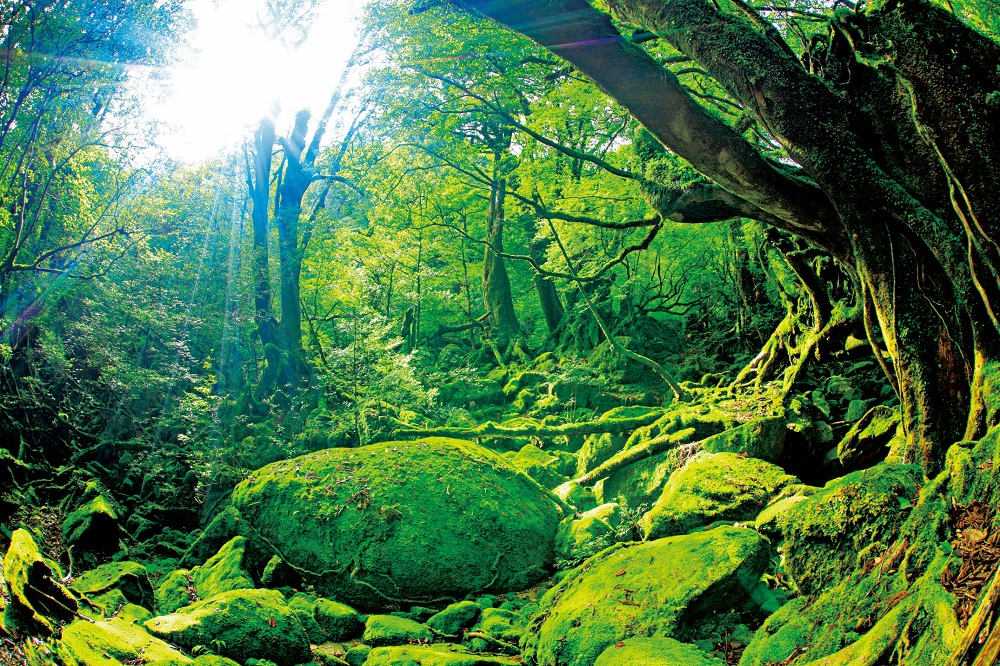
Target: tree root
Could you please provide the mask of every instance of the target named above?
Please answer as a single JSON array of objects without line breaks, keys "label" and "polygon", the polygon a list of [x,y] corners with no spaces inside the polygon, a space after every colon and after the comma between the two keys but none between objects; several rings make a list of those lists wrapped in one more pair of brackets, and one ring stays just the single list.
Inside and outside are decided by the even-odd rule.
[{"label": "tree root", "polygon": [[494,422],[488,422],[472,428],[441,427],[437,428],[397,428],[391,433],[395,437],[405,438],[428,437],[449,437],[473,439],[508,437],[537,437],[578,436],[596,434],[630,432],[653,423],[663,416],[663,411],[655,410],[647,414],[635,417],[600,419],[588,422],[553,425],[530,425],[515,427],[505,427]]}]

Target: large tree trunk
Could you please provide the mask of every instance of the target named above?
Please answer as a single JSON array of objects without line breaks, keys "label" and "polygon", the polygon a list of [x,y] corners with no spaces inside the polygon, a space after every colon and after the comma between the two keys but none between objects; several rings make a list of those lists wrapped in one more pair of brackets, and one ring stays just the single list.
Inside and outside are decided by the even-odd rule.
[{"label": "large tree trunk", "polygon": [[520,337],[521,333],[513,303],[510,282],[503,256],[503,242],[504,208],[506,184],[504,178],[494,178],[491,185],[487,238],[487,244],[484,252],[483,285],[484,305],[490,317],[491,327],[501,348],[511,340]]},{"label": "large tree trunk", "polygon": [[659,140],[721,186],[760,211],[755,217],[803,237],[833,255],[868,294],[892,359],[909,442],[929,473],[940,466],[946,446],[989,423],[996,416],[980,402],[994,380],[988,371],[998,359],[1000,241],[1000,106],[995,99],[1000,86],[1000,46],[924,0],[888,0],[858,14],[837,10],[825,49],[800,61],[769,23],[725,12],[706,0],[612,0],[609,4],[621,21],[650,29],[693,60],[753,114],[760,126],[781,143],[798,168],[768,160],[725,123],[705,111],[667,70],[642,49],[622,38],[608,18],[584,0],[458,0],[533,38],[577,67],[628,109]]},{"label": "large tree trunk", "polygon": [[275,132],[273,123],[266,119],[261,121],[254,138],[253,164],[248,166],[250,171],[247,182],[252,202],[253,250],[253,280],[254,288],[255,320],[262,345],[276,344],[276,323],[273,317],[271,307],[269,254],[268,247],[268,211],[270,196],[270,187],[269,182]]},{"label": "large tree trunk", "polygon": [[[552,279],[537,273],[534,277],[534,284],[539,297],[540,305],[550,334],[555,334],[564,316],[564,308],[557,289]],[[545,248],[550,244],[548,239],[543,238],[532,241],[529,246],[529,255],[540,265],[544,262]]]}]

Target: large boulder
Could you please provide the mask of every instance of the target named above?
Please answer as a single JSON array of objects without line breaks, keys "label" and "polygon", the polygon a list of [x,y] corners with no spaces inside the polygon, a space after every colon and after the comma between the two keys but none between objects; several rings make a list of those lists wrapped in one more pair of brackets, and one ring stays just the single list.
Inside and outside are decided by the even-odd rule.
[{"label": "large boulder", "polygon": [[201,645],[212,647],[221,655],[243,663],[252,658],[270,660],[281,666],[291,666],[308,661],[310,657],[309,642],[304,630],[287,605],[281,593],[273,590],[248,590],[242,589],[223,593],[209,599],[192,604],[173,614],[152,618],[144,623],[145,628],[155,636],[188,649]]},{"label": "large boulder", "polygon": [[522,641],[523,655],[541,666],[592,666],[603,651],[619,641],[638,636],[678,636],[691,631],[691,624],[706,615],[742,608],[750,597],[758,604],[767,605],[771,602],[759,579],[769,564],[770,548],[767,540],[753,529],[721,527],[699,533],[610,548],[595,556],[573,571],[544,595]]},{"label": "large boulder", "polygon": [[315,586],[318,593],[368,611],[392,609],[400,599],[414,601],[464,597],[480,591],[506,592],[525,589],[546,576],[553,563],[558,514],[551,495],[497,454],[469,442],[439,437],[409,442],[391,442],[350,449],[332,449],[272,464],[256,472],[234,490],[233,503],[252,527]]},{"label": "large boulder", "polygon": [[784,416],[776,416],[755,419],[741,425],[708,438],[703,443],[703,450],[714,453],[738,453],[772,462],[776,462],[782,453],[787,432],[787,425]]},{"label": "large boulder", "polygon": [[762,460],[726,453],[700,452],[686,465],[671,476],[656,504],[641,520],[641,528],[645,539],[653,539],[685,533],[719,520],[732,521],[752,521],[780,491],[798,480],[778,467]]},{"label": "large boulder", "polygon": [[90,482],[87,486],[84,495],[85,501],[67,516],[62,525],[62,531],[64,542],[78,560],[83,559],[90,560],[115,553],[119,548],[119,516],[112,503],[96,483]]}]

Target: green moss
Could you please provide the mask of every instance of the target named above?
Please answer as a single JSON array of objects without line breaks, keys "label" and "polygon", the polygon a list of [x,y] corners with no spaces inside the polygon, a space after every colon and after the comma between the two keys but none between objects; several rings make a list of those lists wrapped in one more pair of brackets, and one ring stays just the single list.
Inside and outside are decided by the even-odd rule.
[{"label": "green moss", "polygon": [[364,643],[373,647],[403,645],[413,642],[429,641],[433,639],[433,635],[428,627],[410,619],[391,615],[371,615],[367,620],[362,638]]},{"label": "green moss", "polygon": [[98,493],[93,497],[68,515],[62,525],[62,533],[65,544],[73,549],[75,555],[89,554],[104,555],[116,552],[119,547],[119,534],[118,515],[111,503],[103,494]]},{"label": "green moss", "polygon": [[26,634],[37,633],[51,633],[58,622],[72,620],[78,608],[77,599],[57,581],[62,575],[55,563],[42,557],[35,542],[26,530],[19,529],[13,532],[8,550],[3,561],[3,571],[10,597],[4,609],[3,626],[8,633]]},{"label": "green moss", "polygon": [[361,636],[365,626],[358,613],[352,608],[344,604],[326,599],[318,599],[313,606],[313,614],[314,618],[326,635],[328,640],[338,642]]},{"label": "green moss", "polygon": [[740,426],[707,438],[702,445],[703,450],[713,453],[736,453],[771,462],[777,461],[783,450],[787,428],[784,416],[757,418]]},{"label": "green moss", "polygon": [[801,590],[807,593],[813,593],[847,578],[863,558],[884,553],[897,537],[923,482],[923,472],[918,466],[881,464],[869,469],[853,473],[831,482],[806,500],[797,504],[788,511],[783,522],[784,544],[782,548],[787,569]]},{"label": "green moss", "polygon": [[658,638],[630,638],[608,647],[597,660],[594,666],[633,666],[637,665],[648,666],[724,666],[725,662],[708,656],[697,647],[668,638],[660,637]]},{"label": "green moss", "polygon": [[[874,461],[884,458],[888,453],[888,447],[895,436],[900,423],[899,410],[881,405],[873,408],[866,413],[856,422],[837,445],[837,457],[847,470],[870,465]],[[899,455],[900,460],[895,462],[913,462],[902,460],[905,456]]]},{"label": "green moss", "polygon": [[241,536],[236,536],[221,547],[218,553],[212,557],[203,565],[192,570],[191,576],[196,588],[198,596],[203,599],[207,599],[223,592],[239,589],[250,589],[254,587],[253,582],[246,570],[244,564],[247,540]]},{"label": "green moss", "polygon": [[775,465],[753,458],[747,458],[729,453],[715,453],[701,452],[680,470],[672,474],[656,504],[642,519],[640,524],[645,540],[685,533],[719,520],[732,521],[752,521],[780,491],[797,480]]},{"label": "green moss", "polygon": [[161,640],[153,637],[139,626],[123,618],[115,618],[106,622],[102,621],[91,622],[83,620],[77,620],[62,630],[60,653],[68,663],[83,666],[120,666],[124,662],[192,664],[193,660]]},{"label": "green moss", "polygon": [[471,601],[463,601],[450,605],[427,620],[427,625],[435,632],[448,636],[457,635],[461,630],[472,626],[480,616],[481,609],[477,604]]},{"label": "green moss", "polygon": [[[483,610],[479,622],[473,627],[472,632],[481,633],[491,638],[516,646],[519,642],[525,630],[526,622],[524,615],[513,610],[501,608],[488,608]],[[496,650],[496,643],[478,638],[467,639],[466,643],[473,651]]]},{"label": "green moss", "polygon": [[491,666],[501,664],[511,665],[521,663],[514,660],[495,657],[485,657],[466,653],[458,646],[435,645],[431,646],[382,647],[372,650],[364,666]]},{"label": "green moss", "polygon": [[688,623],[700,616],[738,607],[758,593],[760,578],[769,561],[768,541],[752,529],[721,527],[700,533],[662,539],[646,543],[612,547],[595,556],[573,571],[542,597],[522,643],[523,654],[541,666],[591,666],[605,649],[620,640],[636,636],[681,636],[688,630]]},{"label": "green moss", "polygon": [[562,568],[572,567],[618,541],[612,524],[618,518],[619,508],[617,504],[608,503],[581,514],[576,518],[570,517],[561,522],[556,538],[557,567]]},{"label": "green moss", "polygon": [[253,658],[269,659],[280,666],[293,666],[309,659],[308,638],[286,603],[281,593],[273,590],[241,590],[226,592],[186,607],[173,614],[154,618],[143,624],[154,635],[189,649],[197,645],[216,646],[215,652],[240,662]]},{"label": "green moss", "polygon": [[145,567],[135,562],[112,562],[98,567],[81,575],[72,583],[71,588],[83,594],[90,596],[100,595],[113,589],[120,590],[125,599],[130,603],[149,608],[153,608],[155,602],[152,590]]},{"label": "green moss", "polygon": [[301,584],[301,578],[297,572],[286,564],[279,556],[273,556],[268,562],[261,574],[261,585],[274,589],[284,587],[299,587]]},{"label": "green moss", "polygon": [[588,489],[581,486],[575,481],[568,481],[553,489],[553,493],[568,505],[573,507],[579,512],[586,511],[597,506],[597,501],[593,493]]},{"label": "green moss", "polygon": [[163,614],[168,614],[199,599],[189,570],[182,569],[173,571],[164,578],[157,587],[154,594],[156,610]]},{"label": "green moss", "polygon": [[510,463],[521,469],[545,488],[553,488],[569,480],[560,470],[563,466],[563,461],[557,456],[551,455],[533,444],[527,444],[515,454],[510,456]]},{"label": "green moss", "polygon": [[348,648],[345,655],[345,660],[352,666],[363,666],[372,650],[371,646],[360,644]]},{"label": "green moss", "polygon": [[473,592],[521,590],[544,577],[553,560],[558,516],[552,496],[495,453],[466,441],[434,438],[409,442],[392,442],[351,449],[327,450],[261,468],[234,490],[233,501],[256,531],[323,596],[337,599],[363,610],[391,609],[401,598],[417,603],[446,597],[461,598]]}]

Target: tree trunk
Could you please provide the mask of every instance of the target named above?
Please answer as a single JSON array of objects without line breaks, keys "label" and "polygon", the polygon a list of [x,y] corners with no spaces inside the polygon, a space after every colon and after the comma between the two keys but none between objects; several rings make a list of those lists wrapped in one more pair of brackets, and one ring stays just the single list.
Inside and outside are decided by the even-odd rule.
[{"label": "tree trunk", "polygon": [[248,182],[252,203],[253,247],[253,274],[255,313],[255,320],[259,336],[263,346],[276,344],[276,323],[272,315],[270,289],[270,273],[268,243],[268,212],[270,196],[270,186],[269,182],[273,147],[275,136],[274,125],[269,119],[261,120],[254,138],[253,164],[249,166]]},{"label": "tree trunk", "polygon": [[[536,273],[534,277],[534,284],[539,297],[540,305],[550,334],[555,334],[564,316],[564,308],[557,289],[554,282],[549,278],[540,274]],[[543,238],[531,242],[529,246],[529,254],[540,266],[544,261],[545,248],[549,245],[549,240]]]},{"label": "tree trunk", "polygon": [[1000,359],[1000,197],[1000,110],[995,91],[1000,90],[1000,46],[924,0],[885,0],[859,12],[834,12],[825,51],[799,60],[768,23],[725,11],[709,0],[613,0],[609,3],[619,21],[652,30],[708,73],[784,147],[796,167],[765,158],[738,133],[702,108],[671,73],[639,47],[623,39],[608,17],[583,0],[460,0],[531,37],[570,62],[625,106],[656,138],[713,181],[761,212],[751,216],[798,235],[830,253],[869,296],[895,370],[908,440],[929,474],[937,472],[949,444],[991,423],[998,416],[981,402],[997,380],[990,371]]},{"label": "tree trunk", "polygon": [[503,178],[495,178],[491,185],[488,225],[483,272],[483,291],[485,308],[490,314],[491,327],[501,348],[505,347],[510,340],[520,337],[521,333],[513,303],[510,281],[502,254],[504,252],[503,243],[504,208],[506,183]]}]

